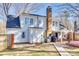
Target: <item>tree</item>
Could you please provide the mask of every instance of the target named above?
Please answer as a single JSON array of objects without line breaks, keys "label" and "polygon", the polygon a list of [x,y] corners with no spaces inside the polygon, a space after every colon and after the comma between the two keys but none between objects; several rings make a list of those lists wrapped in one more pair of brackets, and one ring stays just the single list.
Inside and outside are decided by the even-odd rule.
[{"label": "tree", "polygon": [[[9,13],[9,15],[11,10],[13,10],[14,12],[12,12],[16,14],[16,17],[19,16],[20,14],[24,12],[27,13],[37,12],[39,9],[41,9],[42,7],[44,7],[45,4],[41,4],[39,3],[39,4],[36,4],[36,3],[2,3],[0,4],[0,14],[3,18],[4,19],[5,23],[7,22]],[[8,41],[7,42],[9,43]],[[7,25],[5,24],[5,25]],[[14,10],[15,10],[15,11]],[[6,28],[6,27],[5,27]],[[11,42],[10,43],[11,43]]]},{"label": "tree", "polygon": [[20,15],[22,12],[29,13],[37,12],[39,10],[46,5],[44,4],[38,3],[40,4],[32,3],[1,3],[0,6],[0,15],[5,16],[7,19],[7,15],[9,15],[9,10],[10,12],[12,7],[15,11],[13,12],[16,13],[16,16]]},{"label": "tree", "polygon": [[[62,10],[60,11],[66,10],[70,13],[71,13],[72,18],[74,16],[78,16],[79,18],[79,4],[77,3],[72,4],[70,3],[64,3],[62,4],[57,4],[56,7],[58,7],[57,10]],[[73,15],[72,16],[72,14],[73,14]]]},{"label": "tree", "polygon": [[74,31],[77,31],[77,23],[78,22],[74,21]]},{"label": "tree", "polygon": [[68,31],[69,29],[69,19],[68,21],[69,13],[66,11],[64,11],[65,23],[64,21],[65,25],[65,27],[66,27]]},{"label": "tree", "polygon": [[10,3],[1,3],[0,6],[0,15],[4,17],[2,18],[6,20],[5,21],[7,20],[7,16],[9,12],[9,10],[12,4]]},{"label": "tree", "polygon": [[[71,3],[56,4],[55,6],[57,7],[57,10],[56,11],[60,12],[60,13],[64,13],[64,11],[67,11],[68,14],[69,14],[69,17],[66,17],[66,15],[65,15],[65,18],[69,18],[69,19],[72,18],[73,20],[68,20],[69,21],[69,24],[66,25],[69,25],[70,24],[70,26],[69,27],[71,28],[73,27],[72,24],[70,24],[70,23],[74,23],[74,21],[76,20],[75,17],[79,17],[79,4],[75,3],[74,4],[71,4]],[[62,17],[64,17],[63,14]],[[65,14],[67,14],[65,13]],[[65,20],[66,20],[66,19]]]},{"label": "tree", "polygon": [[[44,4],[38,3],[40,4],[32,3],[21,3],[17,4],[14,4],[14,8],[17,10],[19,11],[16,11],[16,14],[19,15],[24,12],[25,13],[35,13],[42,9],[46,4]],[[17,9],[17,8],[18,8],[19,9]]]}]

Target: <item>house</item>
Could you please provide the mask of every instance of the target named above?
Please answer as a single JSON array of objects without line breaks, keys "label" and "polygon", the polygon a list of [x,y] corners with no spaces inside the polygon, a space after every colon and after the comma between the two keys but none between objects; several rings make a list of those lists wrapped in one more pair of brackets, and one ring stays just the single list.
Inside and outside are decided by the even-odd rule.
[{"label": "house", "polygon": [[[48,35],[52,33],[52,11],[51,7],[48,6],[46,13],[47,11],[47,15],[45,16],[34,14],[23,13],[21,14],[17,17],[12,16],[10,15],[8,16],[7,25],[7,33],[8,35],[12,34],[15,34],[13,35],[14,37],[14,43],[41,43],[45,41]],[[9,36],[7,37],[9,37],[8,40],[10,42],[11,42],[10,38],[11,39]]]},{"label": "house", "polygon": [[[35,14],[26,14],[24,13],[20,15],[21,25],[21,29],[22,27],[23,33],[21,34],[25,34],[27,35],[22,38],[26,37],[27,39],[27,41],[25,38],[24,43],[25,41],[26,40],[26,42],[34,43],[39,42],[37,43],[42,42],[44,42],[44,33],[46,29],[46,16],[37,15]],[[22,39],[21,43],[23,41]]]},{"label": "house", "polygon": [[51,7],[48,6],[47,11],[47,15],[45,16],[35,14],[23,13],[21,14],[17,17],[15,17],[11,15],[8,16],[7,25],[7,34],[9,35],[10,34],[14,34],[14,43],[41,43],[45,41],[45,38],[46,40],[49,35],[50,34],[55,34],[58,38],[61,33],[61,31],[65,33],[67,30],[67,29],[64,23],[64,19],[62,22],[58,17],[58,19],[53,17],[52,19],[52,11]]},{"label": "house", "polygon": [[[23,13],[21,14],[17,17],[15,17],[11,15],[8,16],[7,25],[7,34],[9,35],[10,34],[14,34],[14,43],[41,43],[45,41],[50,34],[55,34],[58,38],[61,34],[61,32],[65,32],[64,33],[66,32],[67,34],[67,30],[66,25],[64,20],[64,18],[62,22],[58,17],[58,19],[56,18],[52,18],[52,10],[50,6],[48,6],[46,13],[47,11],[47,15],[45,16],[35,14]],[[11,37],[7,38],[10,39],[10,38]],[[9,40],[8,40],[8,41],[12,42]],[[67,22],[68,24],[68,21]]]},{"label": "house", "polygon": [[[73,32],[74,28],[73,30],[74,26],[73,28],[73,23],[69,21],[71,19],[67,20],[63,17],[62,19],[58,17],[53,17],[52,24],[52,29],[54,36],[55,34],[57,38],[58,36],[58,38],[62,43],[62,39],[63,39],[67,40],[68,36],[67,38],[69,32],[70,33],[72,34],[70,35],[73,36]],[[70,37],[72,38],[74,37]]]},{"label": "house", "polygon": [[[9,18],[7,22],[7,34],[14,34],[14,43],[38,43],[36,42],[40,43],[44,42],[44,33],[46,29],[46,16],[44,16],[33,14],[22,13],[22,14],[17,17],[16,18],[10,15],[8,18]],[[9,41],[10,41],[10,40],[9,39]]]}]

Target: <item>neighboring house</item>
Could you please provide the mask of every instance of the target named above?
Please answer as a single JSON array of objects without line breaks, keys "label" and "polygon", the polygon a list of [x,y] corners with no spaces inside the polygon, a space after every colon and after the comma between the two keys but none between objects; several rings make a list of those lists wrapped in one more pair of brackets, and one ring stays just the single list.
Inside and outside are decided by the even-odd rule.
[{"label": "neighboring house", "polygon": [[38,42],[39,43],[44,42],[44,33],[46,29],[46,16],[44,16],[33,14],[22,13],[19,17],[15,18],[12,17],[14,16],[9,16],[9,18],[7,22],[7,32],[8,34],[12,34],[13,32],[14,36],[14,43],[27,43],[25,42],[30,43],[37,43]]},{"label": "neighboring house", "polygon": [[59,20],[57,19],[53,19],[52,22],[52,30],[55,31],[59,31],[60,27],[59,29]]},{"label": "neighboring house", "polygon": [[[71,31],[67,29],[65,23],[64,22],[64,18],[62,22],[59,18],[54,17],[56,18],[53,17],[52,24],[52,28],[53,34],[57,36],[58,38],[61,34],[62,31],[64,36],[65,35],[69,32],[67,31]],[[70,26],[70,25],[69,24],[69,26]]]},{"label": "neighboring house", "polygon": [[59,37],[60,33],[60,23],[59,19],[53,17],[52,23],[52,27],[53,35],[56,35],[54,36]]}]

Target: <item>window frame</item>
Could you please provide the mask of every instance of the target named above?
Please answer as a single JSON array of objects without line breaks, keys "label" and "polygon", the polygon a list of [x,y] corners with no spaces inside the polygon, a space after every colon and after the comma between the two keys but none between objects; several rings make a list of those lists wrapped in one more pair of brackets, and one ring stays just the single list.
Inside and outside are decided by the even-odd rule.
[{"label": "window frame", "polygon": [[34,23],[34,19],[32,18],[28,19],[30,20],[29,23],[31,25],[35,24]]}]

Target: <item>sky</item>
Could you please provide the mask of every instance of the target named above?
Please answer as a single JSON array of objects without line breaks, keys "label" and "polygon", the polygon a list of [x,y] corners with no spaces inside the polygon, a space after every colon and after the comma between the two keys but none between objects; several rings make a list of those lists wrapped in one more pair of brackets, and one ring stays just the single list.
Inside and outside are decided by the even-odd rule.
[{"label": "sky", "polygon": [[52,3],[48,4],[45,3],[45,7],[44,5],[43,8],[42,8],[36,12],[34,13],[37,14],[42,15],[46,15],[46,10],[48,6],[51,6],[52,10],[52,16],[55,16],[56,15],[56,11],[57,7],[54,6],[58,4],[50,4]]},{"label": "sky", "polygon": [[[43,16],[46,16],[46,10],[48,6],[51,6],[52,9],[52,15],[54,17],[58,15],[58,12],[59,10],[58,9],[59,7],[57,5],[61,5],[59,3],[43,3],[43,4],[40,4],[40,6],[35,9],[39,8],[36,12],[31,12],[33,14],[43,15]],[[19,11],[21,9],[22,10],[23,9],[23,4],[20,3],[20,4],[17,3],[16,5],[18,6],[16,8],[12,7],[10,8],[10,10],[9,10],[9,15],[13,15],[16,16],[16,15],[18,12],[17,12],[17,9]],[[31,4],[28,6],[27,11],[30,10],[32,7],[30,6]],[[0,19],[5,16],[3,16],[1,17],[0,15]],[[36,3],[36,5],[39,5],[39,4]],[[39,7],[40,7],[40,8]],[[72,19],[72,18],[71,19]]]},{"label": "sky", "polygon": [[[53,16],[56,15],[56,11],[57,7],[54,6],[58,4],[54,4],[48,3],[50,4],[46,3],[42,3],[44,4],[41,4],[39,10],[35,12],[31,12],[31,13],[40,15],[44,15],[45,17],[46,13],[46,8],[49,6],[51,6],[52,10],[52,14]],[[10,12],[9,10],[10,13],[8,14],[16,15],[15,11],[16,12],[17,11],[13,8],[10,8]],[[31,7],[28,7],[28,11],[30,8]],[[38,4],[37,3],[37,5],[38,5]],[[42,7],[42,5],[43,5],[43,6]]]},{"label": "sky", "polygon": [[[61,3],[56,3],[50,4],[52,3],[49,4],[45,4],[45,6],[39,10],[37,11],[39,12],[33,12],[36,14],[42,15],[46,15],[46,8],[49,6],[51,6],[52,10],[52,19],[54,17],[55,18],[60,15],[59,14],[58,12],[60,11],[57,9],[61,8],[57,6],[61,5]],[[74,22],[74,18],[70,17],[69,18],[70,22]],[[63,10],[64,10],[64,9],[63,8]]]},{"label": "sky", "polygon": [[[46,15],[46,8],[49,6],[51,6],[52,10],[52,15],[55,16],[57,11],[56,9],[59,8],[55,6],[58,4],[52,3],[54,4],[48,3],[42,3],[41,5],[40,3],[40,8],[38,7],[35,9],[39,8],[38,11],[34,12],[32,12],[33,14]],[[16,13],[16,9],[18,10],[23,8],[21,3],[19,4],[17,3],[16,5],[18,6],[15,8],[13,7],[10,8],[9,13],[11,15],[16,15],[17,11]],[[27,9],[27,10],[31,9],[29,5]],[[38,5],[37,3],[36,5]]]}]

